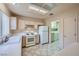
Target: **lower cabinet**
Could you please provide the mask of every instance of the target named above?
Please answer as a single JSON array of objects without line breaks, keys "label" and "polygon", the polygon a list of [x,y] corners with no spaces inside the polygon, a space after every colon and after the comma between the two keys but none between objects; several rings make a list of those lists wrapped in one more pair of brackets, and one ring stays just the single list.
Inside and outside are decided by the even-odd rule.
[{"label": "lower cabinet", "polygon": [[26,36],[22,36],[22,47],[26,47]]}]

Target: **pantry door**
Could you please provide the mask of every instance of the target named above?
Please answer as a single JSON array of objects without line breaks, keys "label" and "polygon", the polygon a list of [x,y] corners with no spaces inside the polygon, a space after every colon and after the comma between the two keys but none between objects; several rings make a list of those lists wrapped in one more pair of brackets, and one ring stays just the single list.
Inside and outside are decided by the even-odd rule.
[{"label": "pantry door", "polygon": [[64,38],[64,42],[63,40],[64,44],[64,48],[75,42],[76,42],[76,20],[75,16],[70,16],[70,15],[64,18],[64,36],[63,34]]}]

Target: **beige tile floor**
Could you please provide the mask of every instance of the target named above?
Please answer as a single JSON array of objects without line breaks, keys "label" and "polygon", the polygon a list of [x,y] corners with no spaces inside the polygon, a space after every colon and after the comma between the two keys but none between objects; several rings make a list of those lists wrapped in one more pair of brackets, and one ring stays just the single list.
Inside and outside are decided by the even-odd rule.
[{"label": "beige tile floor", "polygon": [[39,44],[39,45],[32,46],[27,48],[23,48],[23,56],[52,56],[53,55],[60,50],[57,46],[57,44],[56,46],[57,42],[53,42],[55,43],[51,43],[42,45]]}]

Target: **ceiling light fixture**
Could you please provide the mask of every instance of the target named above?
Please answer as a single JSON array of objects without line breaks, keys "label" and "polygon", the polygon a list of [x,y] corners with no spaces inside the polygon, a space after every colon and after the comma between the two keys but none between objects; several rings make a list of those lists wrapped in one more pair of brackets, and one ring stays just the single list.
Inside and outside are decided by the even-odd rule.
[{"label": "ceiling light fixture", "polygon": [[47,13],[47,11],[41,10],[40,11],[40,12],[45,13]]},{"label": "ceiling light fixture", "polygon": [[12,3],[12,5],[15,5],[17,3]]},{"label": "ceiling light fixture", "polygon": [[31,6],[29,6],[29,9],[36,10],[34,11],[39,11],[39,9],[35,7]]},{"label": "ceiling light fixture", "polygon": [[31,6],[29,6],[29,9],[34,10],[38,12],[44,13],[44,14],[48,12],[49,11],[42,10],[38,8]]}]

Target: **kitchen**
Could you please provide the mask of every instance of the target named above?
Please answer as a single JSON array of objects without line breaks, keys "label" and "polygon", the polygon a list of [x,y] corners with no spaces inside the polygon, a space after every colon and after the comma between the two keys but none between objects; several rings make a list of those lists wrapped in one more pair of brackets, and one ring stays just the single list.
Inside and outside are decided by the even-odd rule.
[{"label": "kitchen", "polygon": [[[10,5],[12,4],[7,4],[7,6],[12,12],[16,12],[12,14],[12,17],[9,18],[11,18],[10,22],[11,20],[11,28],[10,33],[12,33],[12,34],[17,36],[18,35],[22,37],[22,44],[23,50],[27,50],[30,48],[34,47],[39,46],[39,49],[43,50],[44,49],[48,49],[48,50],[53,47],[50,46],[54,46],[50,44],[52,43],[50,39],[49,41],[49,26],[47,25],[46,27],[45,20],[42,19],[45,18],[44,14],[48,11],[43,11],[40,9],[39,9],[41,14],[43,15],[38,14],[40,15],[38,15],[29,14],[26,16],[32,16],[30,17],[25,17],[25,15],[26,15],[24,11],[27,9],[19,9],[18,7],[20,6],[18,5],[22,6],[20,7],[25,6],[25,8],[27,7],[27,4],[23,4],[23,5],[18,4]],[[29,7],[30,10],[28,11],[31,11],[35,14],[37,13],[33,11],[37,10],[34,8],[34,7],[30,6]],[[46,15],[47,18],[53,16],[53,14],[51,13],[48,15]],[[45,47],[46,46],[51,48],[42,48],[43,45]],[[21,14],[20,15],[14,14],[17,12]],[[13,8],[17,11],[12,10],[12,6]],[[46,50],[46,53],[43,54],[48,54]],[[21,16],[22,13],[24,16]],[[17,8],[14,7],[15,5]],[[29,52],[27,51],[26,51],[26,53]],[[50,4],[53,5],[54,5],[55,4]],[[31,51],[33,50],[32,48]],[[23,52],[24,54],[25,51]],[[31,54],[30,51],[29,53]],[[35,4],[33,5],[35,6]],[[51,6],[53,7],[55,6]],[[36,50],[38,50],[37,48]]]},{"label": "kitchen", "polygon": [[[27,46],[32,46],[40,43],[39,31],[39,27],[44,26],[44,22],[41,20],[39,20],[31,18],[17,17],[11,17],[11,23],[12,21],[11,26],[11,33],[15,35],[15,34],[22,35],[23,43],[23,47],[27,47],[25,46],[29,47]],[[27,19],[27,20],[26,21],[26,19]],[[32,21],[31,22],[31,20],[32,20]],[[48,30],[48,29],[47,28],[47,30]],[[48,36],[48,35],[47,34],[47,36]],[[48,40],[48,39],[47,38],[47,40]],[[30,41],[32,42],[29,42]],[[47,42],[46,41],[46,43],[47,43]]]},{"label": "kitchen", "polygon": [[[1,24],[0,22],[0,31],[1,39],[0,37],[1,41],[0,39],[1,45],[0,47],[1,51],[1,55],[16,55],[14,54],[18,55],[27,56],[29,55],[32,56],[36,55],[34,56],[49,56],[54,54],[61,50],[62,50],[67,47],[73,43],[79,42],[78,41],[78,21],[77,23],[78,19],[77,17],[78,17],[77,13],[79,9],[78,4],[55,4],[51,3],[49,4],[45,3],[37,4],[28,3],[30,4],[22,3],[24,4],[16,3],[15,4],[1,4],[1,6],[5,6],[6,5],[6,6],[9,10],[10,12],[11,10],[11,15],[9,16],[5,14],[5,13],[1,11],[0,16],[1,17],[0,20]],[[49,12],[45,10],[51,9],[48,11],[52,10],[53,7],[54,9],[54,10],[50,12]],[[40,8],[35,6],[41,6]],[[6,38],[7,40],[7,41],[6,43]],[[46,9],[41,9],[44,8]],[[9,38],[8,40],[7,37]],[[65,9],[65,13],[64,11]],[[16,52],[17,50],[17,54]],[[49,7],[46,7],[47,6]],[[13,49],[10,49],[11,48]],[[6,51],[8,52],[5,52]]]}]

